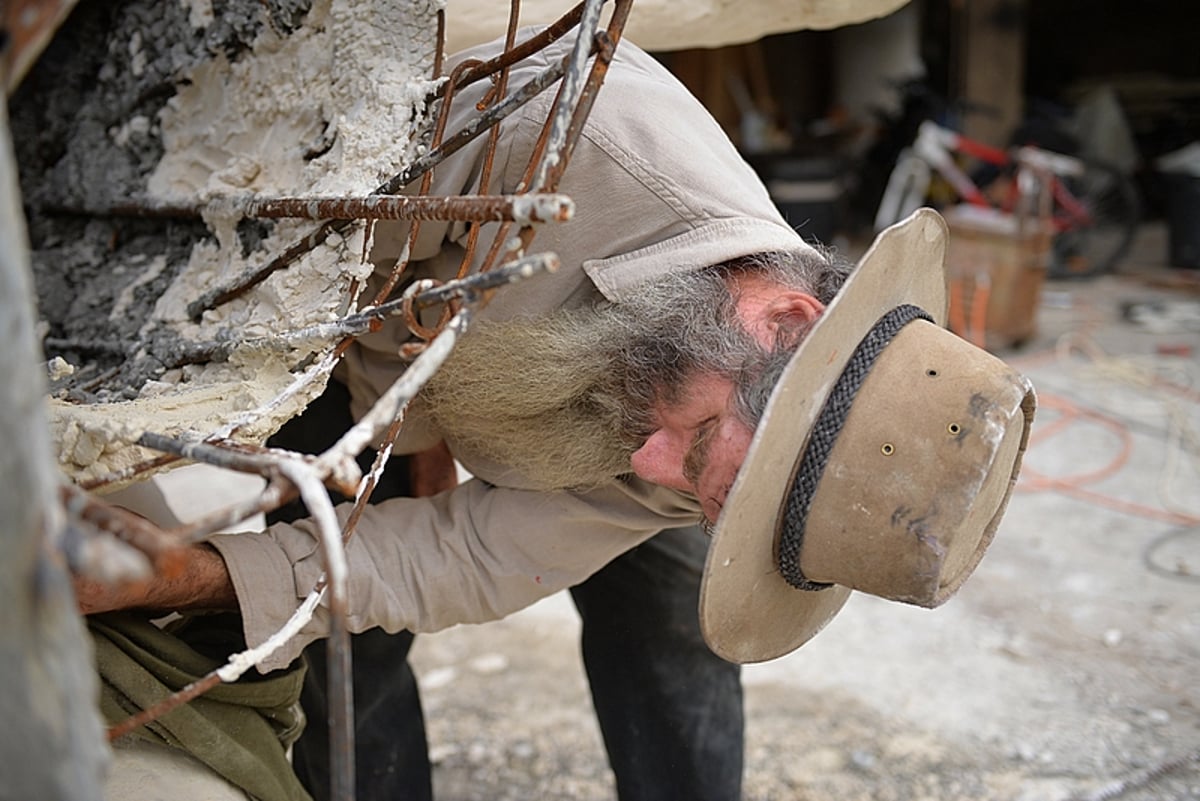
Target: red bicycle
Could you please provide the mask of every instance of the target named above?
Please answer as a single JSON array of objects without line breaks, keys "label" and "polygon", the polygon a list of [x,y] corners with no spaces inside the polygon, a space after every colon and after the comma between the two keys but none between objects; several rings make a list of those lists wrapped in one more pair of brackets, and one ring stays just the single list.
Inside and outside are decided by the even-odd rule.
[{"label": "red bicycle", "polygon": [[[987,145],[930,121],[923,122],[912,145],[902,153],[890,175],[875,218],[877,231],[899,220],[922,205],[930,205],[930,190],[935,174],[941,177],[961,202],[1015,214],[1029,214],[1048,220],[1054,232],[1048,272],[1051,277],[1088,277],[1111,271],[1128,252],[1138,221],[1140,206],[1136,189],[1129,177],[1115,168],[1090,159],[1055,152],[1028,145],[1006,150]],[[973,159],[988,179],[972,178],[960,163]]]}]

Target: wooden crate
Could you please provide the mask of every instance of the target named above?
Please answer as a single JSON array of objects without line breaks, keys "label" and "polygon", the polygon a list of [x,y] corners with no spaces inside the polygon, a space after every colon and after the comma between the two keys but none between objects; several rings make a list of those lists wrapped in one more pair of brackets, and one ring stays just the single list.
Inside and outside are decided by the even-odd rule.
[{"label": "wooden crate", "polygon": [[965,339],[993,351],[1021,346],[1036,334],[1036,314],[1050,254],[1051,230],[1048,222],[960,204],[948,210],[944,214],[950,229],[947,257],[950,299],[950,328]]}]

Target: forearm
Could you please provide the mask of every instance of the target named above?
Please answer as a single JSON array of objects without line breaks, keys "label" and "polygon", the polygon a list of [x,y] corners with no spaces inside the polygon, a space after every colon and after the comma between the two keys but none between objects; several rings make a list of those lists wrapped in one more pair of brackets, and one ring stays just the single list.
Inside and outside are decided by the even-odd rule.
[{"label": "forearm", "polygon": [[[619,481],[587,493],[538,493],[494,487],[475,480],[432,498],[396,498],[367,507],[346,550],[350,564],[347,625],[353,633],[377,626],[389,631],[434,631],[458,624],[497,619],[584,579],[612,559],[665,527],[694,523],[699,517],[698,506],[674,493],[637,482],[627,486]],[[264,641],[287,621],[324,571],[311,520],[275,525],[260,535],[219,535],[212,540],[226,559],[239,598],[247,644],[256,645]],[[307,643],[328,633],[328,611],[322,605],[299,633],[260,666],[264,671],[287,665]],[[350,506],[342,505],[337,512],[343,519]]]},{"label": "forearm", "polygon": [[189,548],[177,575],[157,576],[145,581],[126,582],[119,585],[109,585],[77,577],[74,582],[78,605],[83,613],[88,614],[127,609],[137,609],[163,612],[193,610],[237,610],[237,600],[227,567],[219,553],[210,546],[202,544]]}]

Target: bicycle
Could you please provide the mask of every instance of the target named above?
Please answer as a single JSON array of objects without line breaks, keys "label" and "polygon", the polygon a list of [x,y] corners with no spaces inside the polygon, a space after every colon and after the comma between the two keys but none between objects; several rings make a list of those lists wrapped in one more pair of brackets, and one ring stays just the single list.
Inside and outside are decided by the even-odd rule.
[{"label": "bicycle", "polygon": [[[1136,229],[1140,206],[1136,189],[1125,173],[1098,161],[1026,145],[1007,150],[976,141],[929,120],[922,122],[912,145],[903,151],[891,173],[876,213],[875,226],[878,231],[927,204],[935,173],[943,179],[959,201],[1020,216],[1030,215],[1048,221],[1053,237],[1047,275],[1057,278],[1095,276],[1112,270],[1127,253]],[[975,179],[958,163],[963,158],[975,159],[983,168]]]}]

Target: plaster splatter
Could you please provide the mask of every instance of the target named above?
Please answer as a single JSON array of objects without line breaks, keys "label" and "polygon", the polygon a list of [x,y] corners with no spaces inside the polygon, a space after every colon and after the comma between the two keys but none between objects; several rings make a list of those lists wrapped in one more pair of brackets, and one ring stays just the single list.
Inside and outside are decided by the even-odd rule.
[{"label": "plaster splatter", "polygon": [[[437,3],[426,0],[315,0],[295,28],[278,25],[282,3],[240,2],[263,18],[247,48],[222,47],[197,60],[192,53],[172,76],[171,95],[152,117],[141,110],[105,126],[106,147],[129,151],[154,139],[162,154],[139,172],[143,195],[156,202],[193,204],[225,194],[264,196],[365,195],[412,160],[426,120],[425,99],[434,86],[427,78],[435,49]],[[353,304],[352,287],[371,270],[363,261],[365,226],[357,225],[321,245],[239,297],[190,321],[185,307],[205,291],[268,261],[314,228],[314,223],[285,221],[255,225],[253,238],[238,219],[213,217],[172,246],[148,233],[135,254],[129,241],[109,249],[67,245],[51,223],[33,224],[35,265],[46,268],[54,259],[38,258],[39,250],[64,256],[105,274],[105,287],[90,308],[73,301],[55,324],[69,331],[72,318],[101,314],[107,334],[127,349],[116,374],[130,386],[107,387],[89,397],[67,394],[49,399],[51,425],[63,471],[78,481],[108,475],[155,455],[133,444],[143,432],[208,434],[246,418],[236,437],[261,442],[323,389],[328,369],[313,367],[333,343],[318,343],[289,353],[237,347],[226,361],[172,367],[161,362],[163,346],[279,334],[340,316]],[[125,40],[106,49],[137,77],[163,68],[148,43],[163,44],[140,29],[117,31]],[[216,26],[212,2],[189,0],[172,20],[181,40]],[[56,376],[83,375],[82,346],[73,352],[78,365],[55,364]],[[306,376],[312,380],[283,403],[272,407],[271,400]],[[132,0],[126,7],[146,6],[145,14],[156,14],[153,0]],[[118,193],[130,189],[124,173]]]}]

